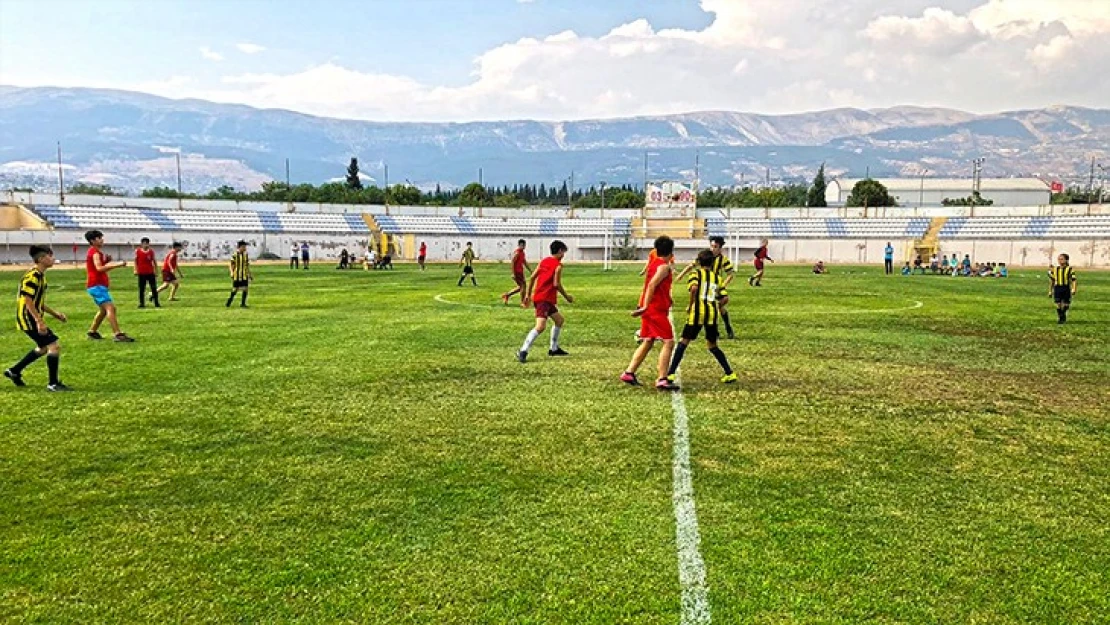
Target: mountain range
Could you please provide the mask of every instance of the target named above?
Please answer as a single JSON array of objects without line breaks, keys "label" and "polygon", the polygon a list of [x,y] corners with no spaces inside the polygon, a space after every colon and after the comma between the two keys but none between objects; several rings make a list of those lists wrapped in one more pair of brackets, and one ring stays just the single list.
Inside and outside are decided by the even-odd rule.
[{"label": "mountain range", "polygon": [[811,179],[821,162],[832,176],[916,176],[971,177],[973,158],[985,157],[984,176],[1027,176],[1085,182],[1092,158],[1110,164],[1110,110],[1062,106],[981,115],[951,109],[908,106],[868,110],[845,108],[785,115],[716,111],[629,118],[570,121],[517,121],[450,123],[371,122],[317,117],[295,112],[192,100],[168,99],[135,92],[72,88],[20,88],[0,86],[0,186],[56,187],[57,147],[60,141],[66,181],[98,183],[129,191],[157,185],[176,186],[179,154],[185,191],[206,191],[223,184],[252,190],[265,180],[284,180],[288,158],[291,181],[319,183],[344,176],[350,157],[356,156],[368,181],[382,185],[388,172],[390,183],[409,181],[424,188],[461,186],[481,178],[486,185],[528,183],[560,184],[574,172],[575,185],[643,183],[645,158],[650,180],[701,180],[702,185],[762,184]]}]

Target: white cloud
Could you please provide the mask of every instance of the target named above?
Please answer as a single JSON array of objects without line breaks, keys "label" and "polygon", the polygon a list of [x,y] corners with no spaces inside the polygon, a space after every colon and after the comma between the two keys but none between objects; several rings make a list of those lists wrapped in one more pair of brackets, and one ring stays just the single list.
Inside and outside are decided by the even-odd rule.
[{"label": "white cloud", "polygon": [[252,55],[266,50],[265,47],[257,44],[246,42],[236,43],[235,47],[241,52],[245,54]]},{"label": "white cloud", "polygon": [[210,49],[210,48],[206,46],[199,47],[199,51],[202,57],[208,60],[218,62],[224,59],[223,55]]}]

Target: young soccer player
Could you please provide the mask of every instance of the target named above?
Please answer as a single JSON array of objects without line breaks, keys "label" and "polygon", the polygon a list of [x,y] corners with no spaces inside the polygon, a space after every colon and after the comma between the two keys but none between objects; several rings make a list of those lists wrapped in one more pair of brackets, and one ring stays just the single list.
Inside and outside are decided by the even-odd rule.
[{"label": "young soccer player", "polygon": [[246,241],[240,240],[237,244],[237,251],[233,253],[229,263],[229,272],[232,283],[232,288],[225,307],[230,307],[237,292],[242,294],[240,308],[248,308],[247,299],[249,286],[253,278],[250,268],[250,264]]},{"label": "young soccer player", "polygon": [[304,271],[309,269],[310,254],[309,247],[307,241],[303,241],[300,248],[301,254],[301,260]]},{"label": "young soccer player", "polygon": [[640,386],[636,372],[649,353],[658,339],[663,344],[658,363],[658,380],[666,379],[668,367],[674,348],[674,334],[669,315],[672,304],[671,290],[673,273],[670,260],[673,255],[674,242],[670,237],[660,236],[654,242],[653,249],[654,255],[648,268],[644,286],[637,309],[632,312],[632,316],[641,318],[641,325],[638,335],[642,341],[635,351],[629,365],[620,377],[621,382],[634,386]]},{"label": "young soccer player", "polygon": [[765,238],[760,241],[760,247],[756,251],[754,255],[754,264],[756,271],[748,280],[750,286],[761,287],[761,282],[764,272],[764,261],[771,262],[775,262],[768,256],[768,239]]},{"label": "young soccer player", "polygon": [[719,286],[717,274],[713,269],[715,257],[711,250],[704,250],[697,256],[699,268],[688,277],[688,290],[690,294],[686,321],[680,341],[677,345],[666,376],[656,382],[656,388],[662,390],[678,390],[679,386],[674,382],[674,378],[690,342],[698,337],[704,328],[709,352],[714,356],[724,371],[721,381],[727,384],[737,382],[737,377],[731,368],[725,355],[718,346],[719,331],[717,325],[719,314],[716,297]]},{"label": "young soccer player", "polygon": [[1048,273],[1050,280],[1050,294],[1054,299],[1057,308],[1058,324],[1066,324],[1067,312],[1070,307],[1071,300],[1077,291],[1077,279],[1073,269],[1069,264],[1070,258],[1069,254],[1061,253],[1057,259],[1057,266],[1049,269]]},{"label": "young soccer player", "polygon": [[293,241],[291,248],[290,262],[289,269],[295,269],[299,268],[300,247]]},{"label": "young soccer player", "polygon": [[526,259],[525,249],[527,242],[523,239],[519,239],[512,256],[512,276],[516,287],[509,291],[502,294],[501,298],[504,304],[508,304],[510,298],[516,293],[520,293],[523,301],[526,284],[525,271],[530,274],[532,270]]},{"label": "young soccer player", "polygon": [[150,246],[150,238],[142,237],[140,247],[136,249],[134,274],[138,277],[139,291],[139,307],[144,309],[146,301],[146,291],[148,284],[151,292],[151,300],[156,308],[160,308],[155,275],[156,259],[154,250]]},{"label": "young soccer player", "polygon": [[421,242],[418,255],[418,264],[421,271],[425,270],[426,255],[427,251],[427,247],[426,242]]},{"label": "young soccer player", "polygon": [[47,357],[48,381],[47,390],[54,392],[62,392],[72,390],[60,381],[58,375],[60,359],[60,348],[57,337],[46,325],[44,314],[48,314],[64,323],[67,319],[64,314],[51,308],[45,304],[45,297],[48,286],[44,273],[55,264],[53,251],[49,247],[31,246],[29,252],[36,266],[22,276],[17,302],[17,327],[21,330],[36,344],[36,348],[31,350],[16,364],[4,371],[4,376],[11,380],[15,385],[21,387],[26,385],[22,378],[22,371],[45,354]]},{"label": "young soccer player", "polygon": [[87,291],[99,309],[87,334],[88,339],[97,340],[104,338],[97,332],[102,322],[107,318],[116,342],[135,342],[132,338],[120,331],[116,308],[109,291],[109,279],[108,272],[127,265],[126,261],[111,262],[111,257],[102,253],[103,241],[103,233],[97,230],[92,230],[85,233],[85,237],[90,245],[86,258],[87,282],[86,280]]},{"label": "young soccer player", "polygon": [[[724,253],[724,236],[711,236],[710,241],[710,250],[714,253],[715,257],[713,268],[717,275],[719,283],[719,289],[717,293],[717,301],[721,319],[724,323],[728,340],[735,338],[726,307],[730,297],[727,292],[727,287],[734,277],[734,270],[730,259]],[[677,279],[681,281],[689,272],[696,270],[697,266],[697,260],[695,260],[678,275]]]},{"label": "young soccer player", "polygon": [[530,331],[517,355],[518,362],[526,363],[528,351],[535,340],[545,330],[548,318],[554,322],[550,340],[549,356],[565,356],[570,355],[560,347],[559,340],[565,319],[556,306],[558,294],[562,294],[568,303],[574,303],[574,298],[567,293],[561,282],[562,266],[561,262],[568,248],[563,242],[556,240],[549,245],[551,256],[543,259],[531,275],[521,305],[525,308],[534,301],[536,322],[534,328]]},{"label": "young soccer player", "polygon": [[465,278],[469,276],[472,282],[473,286],[478,286],[474,272],[473,262],[478,258],[473,250],[471,242],[466,242],[466,248],[461,256],[460,264],[462,267],[462,274],[458,281],[457,286],[461,286]]},{"label": "young soccer player", "polygon": [[179,279],[182,275],[179,268],[178,260],[178,256],[183,247],[182,243],[174,242],[170,251],[164,259],[161,270],[162,282],[156,293],[160,293],[166,289],[172,286],[170,293],[170,301],[178,301],[176,296],[179,286]]}]

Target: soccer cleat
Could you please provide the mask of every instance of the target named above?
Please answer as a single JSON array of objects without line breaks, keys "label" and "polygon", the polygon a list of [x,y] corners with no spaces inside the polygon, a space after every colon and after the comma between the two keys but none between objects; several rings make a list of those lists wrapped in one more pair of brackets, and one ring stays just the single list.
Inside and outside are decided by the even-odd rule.
[{"label": "soccer cleat", "polygon": [[504,305],[508,305],[509,303],[509,297],[506,293],[501,296],[501,299]]},{"label": "soccer cleat", "polygon": [[620,377],[620,380],[625,383],[631,386],[640,386],[643,385],[639,382],[634,373],[629,372],[625,371]]},{"label": "soccer cleat", "polygon": [[749,277],[748,282],[749,286],[754,286],[754,279],[753,277]]},{"label": "soccer cleat", "polygon": [[735,335],[734,332],[730,331],[727,334],[727,339],[735,339]]},{"label": "soccer cleat", "polygon": [[522,363],[526,363],[528,352],[523,350],[517,352],[516,359],[517,357],[518,362]]},{"label": "soccer cleat", "polygon": [[729,384],[736,383],[738,380],[737,374],[734,372],[724,375],[721,379],[721,383]]},{"label": "soccer cleat", "polygon": [[3,375],[12,381],[14,385],[18,387],[22,387],[26,386],[20,374],[12,372],[10,369],[4,371]]},{"label": "soccer cleat", "polygon": [[104,337],[98,332],[93,331],[89,331],[87,334],[87,338],[91,340],[100,340]]},{"label": "soccer cleat", "polygon": [[136,341],[124,333],[120,333],[115,335],[113,340],[116,342],[121,342],[128,343]]},{"label": "soccer cleat", "polygon": [[663,378],[656,381],[655,386],[656,390],[667,391],[676,391],[681,389],[673,380],[667,378]]},{"label": "soccer cleat", "polygon": [[54,384],[48,384],[46,388],[51,392],[68,392],[73,390],[72,388],[59,381],[58,383]]},{"label": "soccer cleat", "polygon": [[551,357],[569,356],[569,353],[565,351],[561,348],[556,348],[556,349],[548,351],[548,355]]}]

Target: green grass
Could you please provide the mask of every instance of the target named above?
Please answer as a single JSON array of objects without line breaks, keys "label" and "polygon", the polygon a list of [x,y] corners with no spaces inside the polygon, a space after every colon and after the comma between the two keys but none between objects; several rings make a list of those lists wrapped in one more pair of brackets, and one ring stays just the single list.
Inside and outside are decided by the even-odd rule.
[{"label": "green grass", "polygon": [[[678,623],[680,610],[671,491],[672,408],[668,397],[616,381],[633,350],[636,268],[567,267],[565,285],[580,301],[565,308],[567,360],[548,360],[543,337],[524,367],[512,357],[533,321],[529,312],[500,306],[496,295],[510,284],[504,267],[479,266],[480,288],[455,286],[455,267],[380,272],[293,271],[259,266],[248,310],[225,309],[226,271],[190,267],[178,301],[161,310],[135,310],[131,275],[115,276],[123,329],[139,340],[131,346],[82,338],[94,311],[77,271],[51,271],[49,302],[72,320],[52,325],[62,338],[62,379],[78,392],[48,395],[41,361],[27,370],[28,388],[0,387],[0,622]],[[733,287],[732,315],[741,337],[721,343],[742,377],[727,388],[702,342],[690,351],[683,368],[695,489],[714,623],[1096,623],[1110,613],[1110,274],[1084,273],[1069,325],[1058,327],[1043,276],[1030,270],[1005,280],[883,277],[879,268],[839,268],[820,278],[803,268],[771,266],[763,288]],[[0,365],[15,362],[32,344],[9,324],[0,330]],[[4,273],[0,281],[14,295],[19,273]],[[641,376],[650,380],[654,357],[649,357]]]}]

